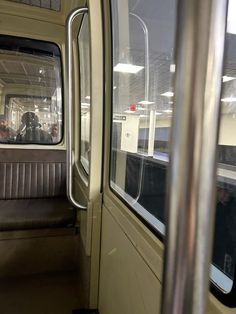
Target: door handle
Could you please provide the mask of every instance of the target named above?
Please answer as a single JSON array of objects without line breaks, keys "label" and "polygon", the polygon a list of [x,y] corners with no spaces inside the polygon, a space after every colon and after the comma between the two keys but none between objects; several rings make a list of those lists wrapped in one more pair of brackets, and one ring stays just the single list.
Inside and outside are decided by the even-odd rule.
[{"label": "door handle", "polygon": [[72,112],[72,99],[73,87],[72,83],[73,77],[73,70],[72,72],[73,64],[73,59],[72,36],[72,28],[74,20],[77,16],[82,15],[88,12],[88,8],[79,8],[72,11],[68,17],[66,23],[66,62],[67,72],[66,76],[67,80],[66,84],[67,86],[67,93],[66,97],[67,101],[66,121],[67,125],[67,143],[66,158],[67,164],[66,168],[67,180],[66,184],[67,186],[67,196],[72,205],[81,210],[87,210],[87,207],[82,205],[74,199],[72,189],[72,173],[74,162],[73,154],[72,149],[72,124],[73,126],[72,119],[73,121]]}]

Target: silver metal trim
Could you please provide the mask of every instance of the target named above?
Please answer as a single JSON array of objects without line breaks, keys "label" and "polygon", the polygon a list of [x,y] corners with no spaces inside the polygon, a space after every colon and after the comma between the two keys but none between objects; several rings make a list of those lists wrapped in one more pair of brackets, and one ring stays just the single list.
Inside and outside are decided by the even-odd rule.
[{"label": "silver metal trim", "polygon": [[219,269],[215,266],[212,264],[211,263],[210,271],[212,282],[225,294],[226,294],[230,293],[233,287],[233,280],[230,278]]},{"label": "silver metal trim", "polygon": [[162,305],[162,314],[184,313],[193,314],[201,314],[206,313],[206,305],[208,297],[210,261],[211,257],[215,210],[216,153],[220,107],[220,98],[227,6],[227,0],[180,0],[179,5],[177,33],[177,67],[175,87],[175,102],[172,132],[172,148],[168,191],[169,195],[167,207],[168,212],[167,235],[165,239],[165,254]]},{"label": "silver metal trim", "polygon": [[149,101],[149,80],[150,74],[149,55],[149,34],[148,29],[146,24],[141,17],[134,13],[130,12],[129,15],[132,16],[137,19],[142,28],[144,33],[145,43],[145,96],[144,100]]},{"label": "silver metal trim", "polygon": [[[141,26],[144,34],[145,44],[145,96],[144,100],[149,102],[149,82],[150,72],[149,53],[149,32],[146,24],[141,17],[131,12],[130,11],[129,15],[137,20]],[[139,202],[138,201],[140,197],[142,189],[144,172],[144,157],[145,156],[141,155],[141,163],[140,178],[138,182],[138,193],[135,199],[132,200],[131,205],[132,206]]]},{"label": "silver metal trim", "polygon": [[73,123],[72,110],[72,93],[73,85],[72,83],[73,79],[72,77],[73,73],[72,69],[73,65],[73,59],[72,36],[72,27],[74,19],[78,16],[83,14],[88,13],[88,8],[80,8],[72,11],[68,17],[66,23],[66,36],[67,34],[66,43],[66,57],[67,75],[66,73],[67,80],[66,85],[67,83],[67,115],[66,119],[67,123],[67,196],[72,205],[82,210],[87,210],[87,207],[82,205],[75,200],[73,196],[72,189],[72,174],[74,162],[72,147],[72,127]]}]

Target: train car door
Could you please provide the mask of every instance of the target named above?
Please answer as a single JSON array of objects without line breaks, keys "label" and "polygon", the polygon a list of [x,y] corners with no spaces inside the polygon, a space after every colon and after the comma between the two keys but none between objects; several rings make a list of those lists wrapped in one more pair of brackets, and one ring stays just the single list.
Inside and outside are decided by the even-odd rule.
[{"label": "train car door", "polygon": [[91,308],[97,308],[98,296],[99,259],[100,239],[101,210],[102,154],[102,147],[103,143],[102,138],[103,127],[102,122],[103,111],[102,107],[103,91],[103,70],[102,66],[103,58],[101,14],[100,1],[88,1],[87,7],[73,11],[69,16],[67,20],[67,98],[68,103],[67,122],[68,128],[67,145],[68,149],[67,154],[67,175],[68,179],[67,190],[70,199],[78,209],[79,213],[80,244],[79,247],[80,274],[86,302],[85,306]]},{"label": "train car door", "polygon": [[[234,293],[234,272],[235,266],[233,214],[232,207],[235,201],[235,177],[233,155],[235,140],[229,133],[236,128],[233,122],[234,110],[234,95],[233,88],[235,77],[234,67],[236,54],[232,14],[233,10],[233,1],[229,1],[224,67],[222,73],[224,34],[225,35],[227,3],[223,1],[211,1],[198,5],[199,1],[160,1],[112,0],[103,2],[105,49],[105,141],[104,182],[102,222],[99,309],[101,314],[116,314],[121,313],[150,314],[159,313],[161,309],[161,295],[163,280],[163,242],[166,232],[166,216],[164,210],[166,206],[167,171],[170,163],[170,150],[174,151],[174,157],[177,161],[182,162],[176,152],[188,152],[194,147],[191,142],[192,130],[189,124],[192,108],[197,117],[205,116],[206,112],[196,110],[195,104],[209,100],[208,117],[198,125],[207,126],[213,123],[217,126],[217,106],[221,105],[221,125],[219,145],[220,155],[218,162],[216,180],[215,157],[214,152],[217,139],[217,131],[209,134],[198,133],[195,139],[194,159],[199,153],[204,161],[212,157],[212,163],[207,171],[211,169],[210,186],[202,185],[199,191],[193,189],[193,195],[213,195],[214,182],[217,181],[217,197],[214,204],[217,212],[214,240],[214,251],[210,269],[211,288],[214,293],[209,296],[207,313],[235,313],[233,298]],[[189,290],[199,292],[199,299],[203,306],[195,312],[172,307],[171,298],[169,312],[164,308],[165,313],[203,313],[208,289],[197,286]],[[172,203],[179,190],[180,182],[184,181],[188,171],[181,175],[177,166],[178,177],[169,183],[172,187]],[[197,266],[192,274],[194,278],[202,265],[207,264],[210,251],[209,240],[207,253],[195,261]],[[179,239],[181,232],[178,228],[186,218],[183,211],[174,224],[170,225],[172,230],[178,230],[175,240]],[[171,259],[172,270],[170,278],[175,286],[178,254]],[[211,206],[205,206],[203,213],[206,219],[215,216]],[[185,134],[185,144],[177,142],[188,123],[189,134]],[[196,220],[190,215],[188,230],[194,231]],[[173,145],[169,145],[173,118],[177,133],[172,135]],[[174,295],[177,301],[183,287],[181,280]],[[182,252],[192,248],[186,238],[186,249],[182,246]],[[188,115],[183,109],[185,103],[189,104]],[[175,99],[179,113],[172,115],[175,108]],[[204,154],[211,145],[211,156]],[[207,283],[209,273],[207,268],[204,279]],[[189,158],[185,171],[193,159]],[[188,266],[184,264],[178,266],[184,269]],[[205,229],[202,239],[209,232]],[[189,188],[186,184],[183,196]],[[187,197],[183,203],[185,207],[188,202]],[[176,31],[178,35],[175,41]]]}]

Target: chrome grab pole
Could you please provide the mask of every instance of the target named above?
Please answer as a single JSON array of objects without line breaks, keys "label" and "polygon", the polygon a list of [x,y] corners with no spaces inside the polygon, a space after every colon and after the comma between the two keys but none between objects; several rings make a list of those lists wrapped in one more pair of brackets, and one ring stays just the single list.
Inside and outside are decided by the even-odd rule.
[{"label": "chrome grab pole", "polygon": [[66,33],[67,37],[66,44],[66,60],[67,74],[66,72],[67,82],[66,81],[67,89],[66,88],[67,95],[67,113],[66,117],[67,127],[67,182],[67,196],[72,205],[82,210],[86,210],[88,208],[82,205],[75,200],[73,196],[72,189],[72,173],[74,162],[73,158],[72,145],[72,139],[73,117],[72,102],[73,96],[72,98],[73,86],[72,82],[73,80],[73,59],[72,36],[72,28],[74,19],[78,16],[84,14],[88,12],[88,8],[79,8],[71,12],[67,19],[66,26]]},{"label": "chrome grab pole", "polygon": [[216,156],[220,102],[220,97],[226,20],[227,0],[180,0],[177,28],[177,54],[176,58],[177,68],[175,86],[175,101],[172,134],[171,158],[169,178],[167,213],[167,235],[165,241],[165,256],[163,282],[162,307],[161,314],[201,314],[206,313],[206,306],[208,297],[209,281],[209,265],[211,257],[215,210]]}]

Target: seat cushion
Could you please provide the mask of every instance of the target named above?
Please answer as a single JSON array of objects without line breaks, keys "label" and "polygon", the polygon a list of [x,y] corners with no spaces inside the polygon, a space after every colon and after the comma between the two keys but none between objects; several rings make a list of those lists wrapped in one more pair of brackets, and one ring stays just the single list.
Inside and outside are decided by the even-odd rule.
[{"label": "seat cushion", "polygon": [[76,212],[74,208],[69,203],[66,198],[45,198],[43,199],[34,199],[12,200],[0,200],[0,231],[13,230],[18,230],[31,229],[42,228],[63,227],[70,226],[74,225],[76,217]]}]

